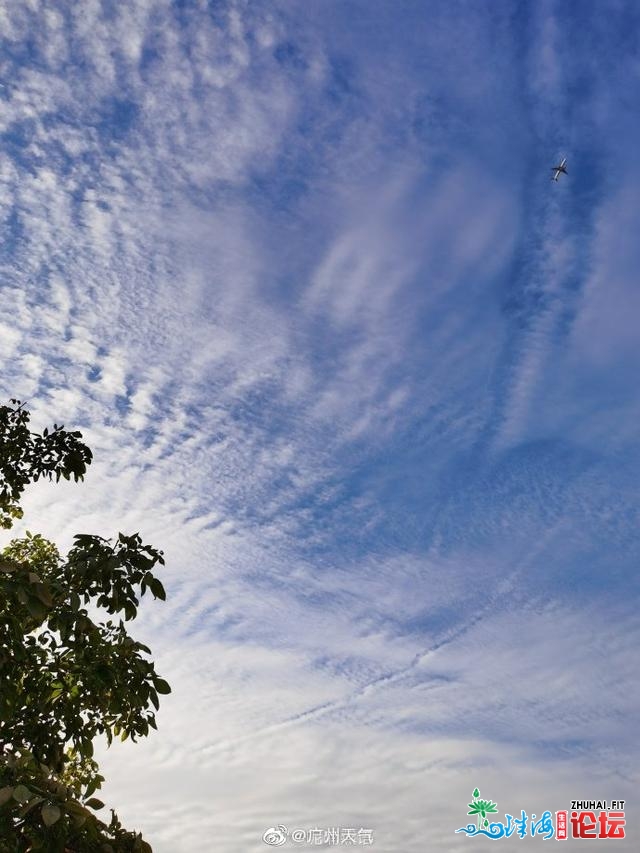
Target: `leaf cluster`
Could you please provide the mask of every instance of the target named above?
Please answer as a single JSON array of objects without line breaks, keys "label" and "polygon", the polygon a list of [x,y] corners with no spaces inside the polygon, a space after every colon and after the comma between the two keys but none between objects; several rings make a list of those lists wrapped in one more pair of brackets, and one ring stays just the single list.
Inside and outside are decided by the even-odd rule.
[{"label": "leaf cluster", "polygon": [[25,538],[12,541],[0,558],[0,745],[14,742],[31,750],[37,759],[58,771],[64,762],[64,750],[68,745],[91,757],[93,738],[103,733],[110,742],[114,734],[123,738],[147,735],[150,727],[155,728],[155,714],[147,706],[159,707],[158,694],[170,692],[167,683],[156,674],[149,648],[129,637],[122,619],[97,621],[86,606],[93,602],[113,615],[124,614],[124,621],[135,618],[139,599],[148,589],[157,599],[166,597],[161,583],[152,573],[153,566],[164,561],[160,552],[142,544],[139,536],[126,537],[121,534],[115,544],[96,536],[77,536],[66,561],[61,559],[55,547],[38,535],[28,534]]},{"label": "leaf cluster", "polygon": [[[78,795],[76,777],[70,785],[69,774],[57,774],[49,767],[41,763],[27,750],[8,753],[0,766],[0,852],[5,853],[28,853],[39,851],[43,853],[133,853],[153,853],[150,846],[138,833],[125,831],[113,809],[109,821],[100,820],[95,812],[105,807],[104,803],[95,797],[85,795],[83,802]],[[84,769],[93,775],[94,782],[103,780],[96,772],[95,762],[90,760]]]},{"label": "leaf cluster", "polygon": [[478,800],[474,800],[472,803],[468,804],[470,808],[469,815],[480,815],[484,818],[487,813],[497,813],[497,804],[489,800],[484,800],[480,799]]},{"label": "leaf cluster", "polygon": [[[166,592],[153,570],[165,563],[161,552],[143,543],[139,535],[119,535],[115,541],[92,535],[78,535],[64,560],[54,545],[40,535],[27,532],[25,537],[13,540],[0,554],[0,853],[43,850],[53,853],[134,853],[146,853],[152,849],[139,835],[123,830],[114,812],[109,822],[99,821],[93,810],[103,805],[93,795],[103,781],[92,755],[95,736],[135,740],[155,728],[160,695],[170,693],[169,684],[156,673],[148,647],[130,637],[124,624],[136,618],[141,597],[147,593],[164,601]],[[43,432],[44,440],[56,435],[55,441],[39,445],[27,428],[28,414],[15,404],[13,408],[0,407],[0,523],[16,516],[17,500],[27,483],[43,475],[81,478],[92,456],[80,441],[80,433]],[[36,447],[48,451],[35,462]],[[7,436],[13,451],[2,443]]]},{"label": "leaf cluster", "polygon": [[93,454],[81,440],[81,433],[74,431],[66,431],[63,426],[55,424],[52,430],[46,429],[40,434],[29,431],[30,414],[18,400],[11,400],[12,406],[0,406],[0,527],[11,528],[13,519],[22,517],[19,500],[27,484],[43,478],[59,480],[61,477],[68,480],[72,477],[76,482],[83,479]]}]

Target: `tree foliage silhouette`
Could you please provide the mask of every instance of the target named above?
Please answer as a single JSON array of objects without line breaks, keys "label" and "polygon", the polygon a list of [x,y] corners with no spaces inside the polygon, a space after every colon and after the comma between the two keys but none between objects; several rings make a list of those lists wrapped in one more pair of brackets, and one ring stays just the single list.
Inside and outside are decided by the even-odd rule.
[{"label": "tree foliage silhouette", "polygon": [[[149,853],[151,846],[137,833],[125,830],[113,810],[109,821],[101,821],[94,812],[104,806],[94,795],[104,780],[92,755],[95,736],[136,740],[156,728],[155,713],[159,706],[159,694],[170,693],[170,687],[155,671],[149,648],[129,637],[124,623],[135,619],[140,597],[147,592],[164,601],[166,592],[152,569],[165,563],[161,552],[143,543],[138,535],[119,535],[114,541],[91,535],[78,535],[65,559],[53,544],[37,534],[28,534],[12,541],[0,554],[0,853],[94,853]],[[20,500],[26,485],[41,478],[82,480],[93,456],[78,432],[70,432],[58,425],[37,435],[29,430],[29,412],[16,400],[0,408],[0,526],[10,528],[14,519],[23,517]]]}]

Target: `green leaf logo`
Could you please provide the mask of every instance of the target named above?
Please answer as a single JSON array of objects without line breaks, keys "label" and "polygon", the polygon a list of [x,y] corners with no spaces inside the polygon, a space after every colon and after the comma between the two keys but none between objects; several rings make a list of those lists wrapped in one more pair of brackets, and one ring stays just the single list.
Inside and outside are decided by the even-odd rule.
[{"label": "green leaf logo", "polygon": [[469,808],[468,815],[477,815],[477,822],[478,830],[489,825],[487,818],[487,814],[493,814],[498,812],[497,803],[490,800],[480,799],[480,791],[476,787],[473,792],[473,801],[468,804]]}]

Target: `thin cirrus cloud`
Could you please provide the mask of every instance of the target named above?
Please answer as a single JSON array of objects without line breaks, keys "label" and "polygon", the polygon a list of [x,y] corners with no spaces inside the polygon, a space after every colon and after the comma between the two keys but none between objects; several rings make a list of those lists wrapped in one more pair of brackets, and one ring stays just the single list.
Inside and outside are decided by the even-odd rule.
[{"label": "thin cirrus cloud", "polygon": [[[75,532],[135,530],[166,551],[167,603],[144,606],[134,632],[149,644],[174,693],[163,702],[156,737],[104,751],[105,798],[160,851],[261,850],[266,828],[370,827],[379,850],[461,849],[469,794],[476,785],[506,810],[561,808],[578,795],[630,799],[638,753],[630,733],[638,696],[635,683],[638,456],[633,444],[638,349],[634,326],[637,215],[630,192],[613,166],[624,159],[629,182],[636,174],[633,52],[624,35],[638,13],[628,4],[608,16],[593,3],[580,15],[561,4],[382,4],[249,4],[93,3],[65,11],[35,3],[2,11],[0,208],[3,226],[1,343],[3,395],[28,400],[38,426],[54,421],[81,428],[96,456],[83,487],[40,485],[26,497],[26,522],[67,548]],[[568,180],[549,186],[548,168],[560,153],[569,156]]]}]

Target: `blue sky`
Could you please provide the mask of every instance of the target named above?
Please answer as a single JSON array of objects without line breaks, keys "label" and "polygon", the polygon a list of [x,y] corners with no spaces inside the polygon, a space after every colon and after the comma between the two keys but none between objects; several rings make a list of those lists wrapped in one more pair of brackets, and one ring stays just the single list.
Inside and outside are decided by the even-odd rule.
[{"label": "blue sky", "polygon": [[[192,2],[89,2],[61,7],[36,1],[0,7],[0,209],[3,220],[0,335],[3,396],[28,400],[36,423],[61,422],[82,429],[96,457],[83,486],[39,487],[28,496],[26,523],[66,546],[75,532],[137,531],[166,552],[168,602],[145,607],[134,631],[152,646],[159,669],[175,688],[159,714],[160,732],[145,743],[104,751],[105,798],[162,853],[260,851],[266,828],[369,827],[378,851],[462,850],[468,798],[476,784],[505,811],[562,809],[577,797],[627,799],[631,850],[637,821],[638,603],[639,243],[639,6],[630,2]],[[567,155],[569,175],[552,184],[549,166]]]}]

